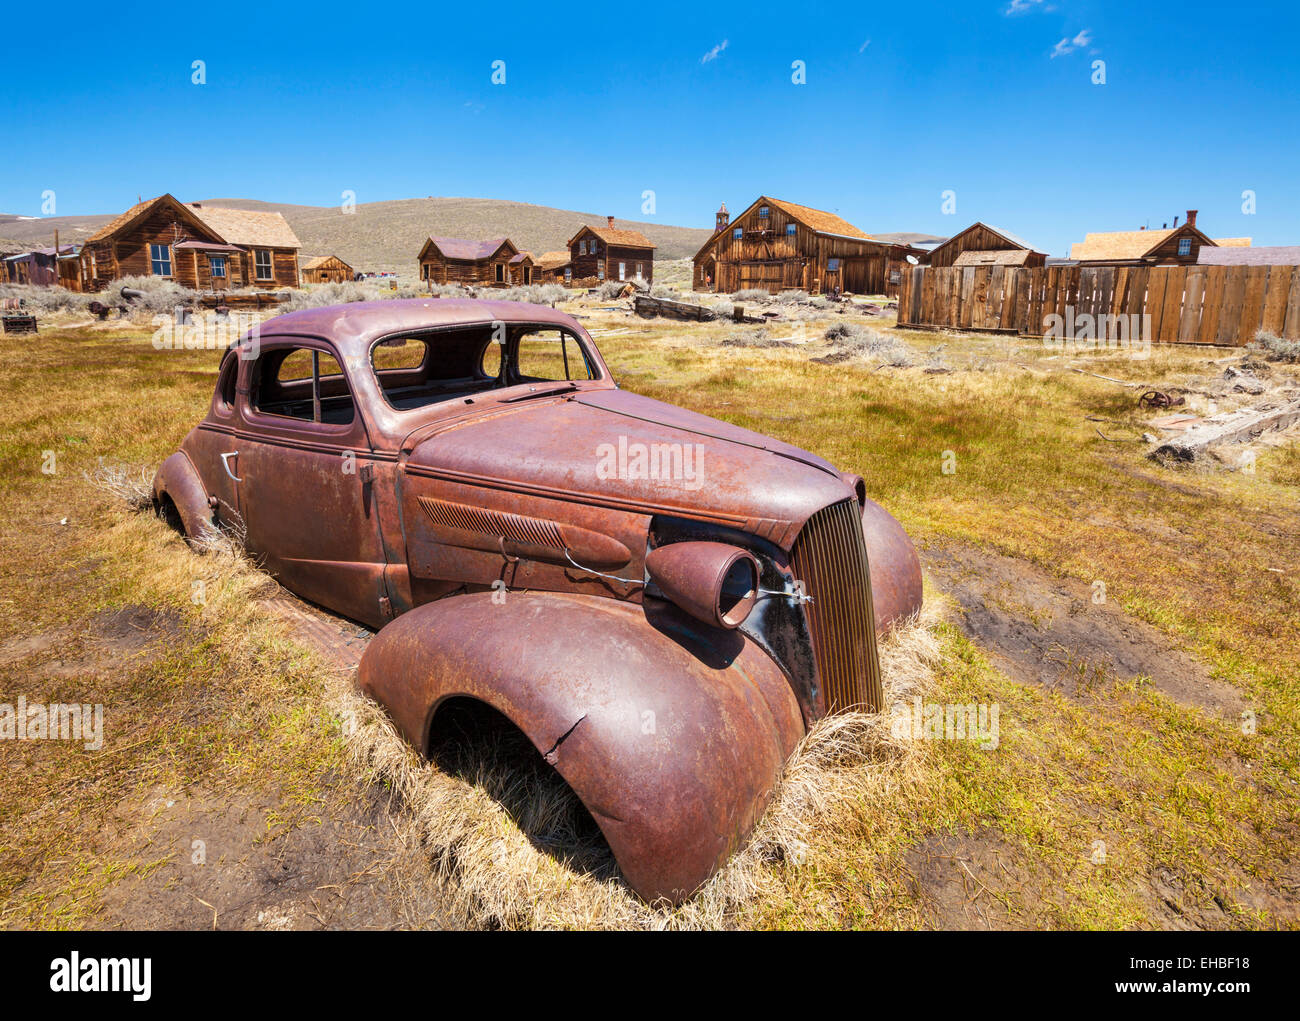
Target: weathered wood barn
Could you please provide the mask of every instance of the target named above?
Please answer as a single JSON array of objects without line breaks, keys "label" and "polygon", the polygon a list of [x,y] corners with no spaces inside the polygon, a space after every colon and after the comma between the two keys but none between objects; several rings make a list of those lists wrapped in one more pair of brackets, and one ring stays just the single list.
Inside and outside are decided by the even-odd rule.
[{"label": "weathered wood barn", "polygon": [[312,257],[301,264],[302,283],[306,284],[317,283],[339,283],[354,280],[355,274],[353,268],[335,255]]},{"label": "weathered wood barn", "polygon": [[141,202],[114,219],[85,241],[80,256],[80,271],[86,290],[101,290],[115,279],[130,275],[160,275],[197,290],[297,287],[299,283],[298,258],[299,241],[283,217],[277,212],[258,212],[182,204],[169,194]]},{"label": "weathered wood barn", "polygon": [[773,293],[800,288],[811,293],[849,292],[863,294],[895,294],[907,255],[919,257],[924,254],[905,245],[878,241],[835,214],[762,195],[732,221],[724,203],[717,213],[714,233],[694,257],[693,289],[731,293],[752,287]]},{"label": "weathered wood barn", "polygon": [[631,280],[639,276],[648,283],[653,282],[653,261],[656,246],[639,231],[615,228],[613,216],[608,216],[606,225],[598,227],[584,225],[568,242],[571,279],[575,283]]},{"label": "weathered wood barn", "polygon": [[1071,245],[1071,258],[1084,266],[1171,266],[1196,264],[1202,247],[1250,247],[1251,238],[1227,238],[1211,239],[1196,227],[1197,210],[1187,210],[1187,220],[1180,226],[1175,218],[1174,227],[1155,230],[1140,229],[1128,231],[1087,233],[1084,241]]},{"label": "weathered wood barn", "polygon": [[925,261],[932,267],[993,265],[1041,267],[1048,256],[1014,234],[981,222],[976,222],[933,249]]},{"label": "weathered wood barn", "polygon": [[421,280],[433,284],[456,284],[486,286],[506,286],[510,280],[510,262],[520,252],[508,238],[496,238],[483,241],[441,237],[428,237],[418,256]]},{"label": "weathered wood barn", "polygon": [[544,252],[537,260],[535,278],[539,282],[546,282],[568,284],[572,282],[572,268],[568,250]]}]

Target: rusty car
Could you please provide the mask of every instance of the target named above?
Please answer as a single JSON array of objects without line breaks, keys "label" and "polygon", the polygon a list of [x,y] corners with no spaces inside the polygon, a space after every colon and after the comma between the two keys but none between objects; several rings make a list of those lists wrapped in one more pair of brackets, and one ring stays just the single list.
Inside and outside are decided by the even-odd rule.
[{"label": "rusty car", "polygon": [[471,699],[504,714],[559,773],[599,826],[630,889],[649,901],[679,902],[693,893],[745,842],[770,800],[793,748],[816,721],[839,710],[883,708],[876,636],[921,605],[921,572],[914,547],[897,521],[869,498],[865,480],[785,442],[621,389],[580,321],[550,307],[519,303],[432,298],[363,302],[291,312],[262,323],[255,341],[224,353],[208,413],[157,471],[153,495],[192,538],[214,528],[237,528],[251,554],[292,593],[376,630],[358,669],[358,686],[382,705],[403,737],[427,755],[433,720],[449,705]]}]

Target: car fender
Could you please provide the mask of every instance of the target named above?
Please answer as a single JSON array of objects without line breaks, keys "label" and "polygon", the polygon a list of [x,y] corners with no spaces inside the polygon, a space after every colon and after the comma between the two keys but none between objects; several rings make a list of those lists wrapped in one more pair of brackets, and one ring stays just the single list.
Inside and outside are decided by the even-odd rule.
[{"label": "car fender", "polygon": [[448,598],[418,607],[386,626],[365,650],[357,679],[362,690],[385,706],[402,735],[425,754],[434,714],[447,699],[466,696],[487,703],[512,721],[565,780],[599,825],[632,890],[648,901],[678,902],[695,891],[748,837],[771,798],[790,753],[804,733],[800,710],[787,679],[773,661],[739,632],[713,629],[656,599],[642,605],[583,595],[484,592]]},{"label": "car fender", "polygon": [[920,561],[914,545],[901,524],[878,504],[869,499],[864,499],[861,519],[868,556],[868,563],[877,633],[882,635],[895,624],[906,620],[920,611],[923,601],[923,587]]},{"label": "car fender", "polygon": [[155,502],[159,502],[164,494],[171,499],[181,518],[187,536],[193,540],[212,528],[213,514],[201,477],[187,455],[182,451],[178,451],[167,458],[157,471],[153,484],[153,495]]}]

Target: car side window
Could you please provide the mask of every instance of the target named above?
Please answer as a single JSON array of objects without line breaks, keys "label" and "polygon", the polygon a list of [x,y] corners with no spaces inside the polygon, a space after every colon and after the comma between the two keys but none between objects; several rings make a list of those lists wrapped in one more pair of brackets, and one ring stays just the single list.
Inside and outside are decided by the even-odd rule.
[{"label": "car side window", "polygon": [[562,330],[543,329],[526,332],[518,338],[515,359],[517,376],[521,382],[544,381],[589,380],[595,378],[592,368],[587,362],[581,345],[572,335]]},{"label": "car side window", "polygon": [[257,413],[332,425],[345,425],[352,422],[354,415],[354,401],[341,367],[334,355],[308,348],[293,348],[263,352],[256,367],[250,402]]}]

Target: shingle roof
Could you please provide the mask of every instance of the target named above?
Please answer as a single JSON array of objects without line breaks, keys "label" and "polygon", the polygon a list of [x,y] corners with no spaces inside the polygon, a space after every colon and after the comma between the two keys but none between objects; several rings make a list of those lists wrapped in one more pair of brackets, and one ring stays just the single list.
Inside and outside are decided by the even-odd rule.
[{"label": "shingle roof", "polygon": [[1027,248],[1005,250],[967,250],[959,253],[953,264],[958,267],[967,266],[981,266],[988,265],[993,266],[1024,265],[1033,252]]},{"label": "shingle roof", "polygon": [[1251,247],[1252,238],[1248,237],[1237,237],[1235,238],[1217,238],[1213,239],[1215,244],[1221,247]]},{"label": "shingle roof", "polygon": [[110,221],[85,240],[89,242],[96,242],[104,240],[110,237],[145,213],[156,204],[167,201],[197,218],[197,214],[183,205],[168,193],[148,200],[141,201]]},{"label": "shingle roof", "polygon": [[1201,246],[1198,255],[1198,265],[1224,266],[1251,265],[1300,265],[1300,246],[1271,246],[1249,247],[1232,245],[1219,247]]},{"label": "shingle roof", "polygon": [[1112,232],[1091,232],[1086,234],[1084,242],[1072,243],[1070,258],[1086,261],[1108,259],[1139,259],[1175,233],[1175,229],[1155,230],[1139,230]]},{"label": "shingle roof", "polygon": [[572,260],[569,251],[565,250],[563,251],[553,251],[544,253],[535,261],[539,268],[546,270],[558,269],[566,265]]},{"label": "shingle roof", "polygon": [[345,261],[333,255],[325,255],[311,258],[305,261],[300,263],[302,269],[307,270],[321,267],[333,259],[337,259],[346,266],[348,265]]},{"label": "shingle roof", "polygon": [[628,247],[640,247],[653,249],[657,246],[644,235],[638,231],[606,227],[584,226],[608,245],[614,245]]},{"label": "shingle roof", "polygon": [[522,263],[526,259],[535,261],[533,258],[532,253],[527,251],[520,251],[510,259],[510,264]]},{"label": "shingle roof", "polygon": [[868,240],[876,240],[858,228],[836,215],[822,210],[764,196],[765,201],[782,209],[788,214],[801,221],[816,232]]},{"label": "shingle roof", "polygon": [[490,258],[509,239],[502,237],[481,241],[468,239],[439,237],[429,237],[427,243],[432,243],[448,259],[475,261]]},{"label": "shingle roof", "polygon": [[209,206],[205,204],[200,207],[192,205],[187,207],[206,224],[230,243],[245,246],[259,246],[297,249],[301,247],[301,243],[283,216],[277,212],[251,211]]}]

